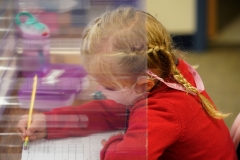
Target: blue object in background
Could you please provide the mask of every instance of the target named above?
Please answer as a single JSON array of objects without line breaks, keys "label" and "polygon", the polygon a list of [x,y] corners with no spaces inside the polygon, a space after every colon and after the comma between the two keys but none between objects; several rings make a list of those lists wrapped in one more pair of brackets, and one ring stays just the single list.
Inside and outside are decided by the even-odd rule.
[{"label": "blue object in background", "polygon": [[175,47],[176,48],[185,51],[189,52],[187,51],[201,52],[206,50],[207,48],[207,1],[205,0],[197,0],[196,3],[196,31],[194,34],[184,35],[173,35],[173,40]]},{"label": "blue object in background", "polygon": [[137,7],[138,1],[139,0],[115,0],[113,3],[115,7],[117,7],[123,5],[124,6],[125,5],[135,7]]},{"label": "blue object in background", "polygon": [[80,9],[73,9],[71,12],[72,20],[71,24],[72,22],[72,26],[79,27],[85,27],[88,22],[88,16],[87,18],[88,14],[87,15],[88,11],[87,9],[82,9],[78,8]]},{"label": "blue object in background", "polygon": [[85,27],[87,25],[88,21],[88,11],[90,7],[90,0],[76,0],[77,4],[70,12],[71,12],[72,20],[72,25],[76,27]]}]

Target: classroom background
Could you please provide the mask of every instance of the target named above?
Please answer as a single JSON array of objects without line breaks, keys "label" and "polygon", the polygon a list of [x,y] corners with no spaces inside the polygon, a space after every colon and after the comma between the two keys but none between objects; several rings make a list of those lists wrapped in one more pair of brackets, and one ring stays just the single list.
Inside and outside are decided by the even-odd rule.
[{"label": "classroom background", "polygon": [[[44,53],[40,55],[40,59],[47,55],[48,59],[44,61],[53,64],[59,63],[77,65],[80,63],[80,55],[79,50],[81,39],[81,33],[88,22],[93,18],[106,11],[117,7],[121,5],[130,5],[144,10],[156,16],[172,35],[176,47],[182,52],[186,53],[186,60],[192,65],[196,67],[204,82],[206,89],[212,98],[218,108],[224,112],[232,113],[231,116],[225,119],[226,125],[230,128],[235,118],[238,114],[240,110],[240,102],[239,98],[240,92],[240,76],[239,71],[240,65],[239,61],[240,57],[240,9],[240,0],[183,0],[179,1],[171,0],[66,0],[0,0],[0,64],[0,74],[1,78],[0,89],[0,118],[2,121],[7,120],[6,109],[15,107],[20,104],[17,91],[24,80],[24,72],[32,72],[31,67],[22,68],[21,64],[27,61],[25,45],[28,41],[22,36],[23,32],[20,27],[21,24],[16,24],[16,15],[24,11],[28,11],[34,15],[38,21],[46,25],[49,29],[49,34],[41,45],[44,49]],[[2,128],[6,127],[1,125]]]}]

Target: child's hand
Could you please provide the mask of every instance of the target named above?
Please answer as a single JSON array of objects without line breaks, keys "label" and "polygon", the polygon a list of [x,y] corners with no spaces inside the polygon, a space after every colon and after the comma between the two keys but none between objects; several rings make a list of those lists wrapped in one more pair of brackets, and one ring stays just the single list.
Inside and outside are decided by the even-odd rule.
[{"label": "child's hand", "polygon": [[[119,132],[111,136],[110,137],[109,139],[113,137],[121,135],[122,137],[123,133],[121,132]],[[104,139],[102,139],[101,143],[103,147],[106,143],[108,141]]]},{"label": "child's hand", "polygon": [[24,141],[25,137],[29,136],[29,140],[33,140],[46,137],[46,118],[44,114],[40,113],[41,114],[34,114],[32,117],[32,121],[30,126],[27,130],[28,116],[29,115],[23,115],[19,121],[17,125],[17,130],[19,134],[20,138],[21,136],[22,141]]}]

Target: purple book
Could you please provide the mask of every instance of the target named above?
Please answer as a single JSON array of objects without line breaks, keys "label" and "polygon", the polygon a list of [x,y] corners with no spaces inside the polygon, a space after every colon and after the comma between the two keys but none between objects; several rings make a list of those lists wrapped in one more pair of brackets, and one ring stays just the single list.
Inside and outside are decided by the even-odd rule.
[{"label": "purple book", "polygon": [[57,107],[66,106],[72,105],[76,94],[80,93],[83,90],[81,89],[89,86],[83,86],[89,83],[88,82],[87,73],[81,65],[57,64],[49,64],[45,69],[39,68],[39,71],[37,71],[25,79],[24,83],[20,88],[18,95],[19,102],[21,103],[20,107],[28,109],[30,104],[32,89],[33,79],[34,75],[38,76],[37,90],[36,93],[34,109],[39,110],[50,110]]}]

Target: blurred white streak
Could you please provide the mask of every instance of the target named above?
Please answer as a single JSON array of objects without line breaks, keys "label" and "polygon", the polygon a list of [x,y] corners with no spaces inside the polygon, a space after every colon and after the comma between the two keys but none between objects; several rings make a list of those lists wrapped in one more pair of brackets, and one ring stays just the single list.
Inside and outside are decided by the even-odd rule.
[{"label": "blurred white streak", "polygon": [[198,69],[199,68],[199,64],[195,64],[197,65],[193,65],[191,66],[195,69]]},{"label": "blurred white streak", "polygon": [[[0,133],[0,136],[4,136],[13,135],[19,135],[19,133]],[[0,144],[0,146],[1,146],[1,145]]]},{"label": "blurred white streak", "polygon": [[[3,28],[0,28],[0,32],[3,32],[14,31],[14,30],[7,29]],[[1,21],[1,17],[0,19]]]},{"label": "blurred white streak", "polygon": [[0,105],[20,105],[22,104],[18,102],[17,97],[0,97]]},{"label": "blurred white streak", "polygon": [[15,67],[8,67],[0,66],[0,70],[17,70],[17,68]]},{"label": "blurred white streak", "polygon": [[4,145],[0,144],[0,147],[22,147],[24,145],[15,145],[7,144],[6,145],[2,144]]},{"label": "blurred white streak", "polygon": [[0,57],[0,61],[3,60],[17,60],[19,58],[15,57]]},{"label": "blurred white streak", "polygon": [[[64,54],[62,55],[71,54],[79,54],[80,56],[80,47],[78,48],[50,48],[50,54]],[[22,54],[23,52],[22,48],[17,48],[17,52],[18,54]]]}]

